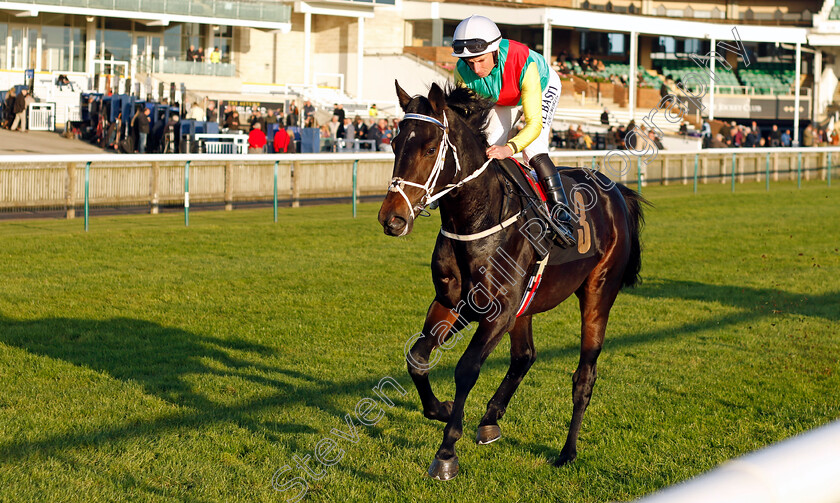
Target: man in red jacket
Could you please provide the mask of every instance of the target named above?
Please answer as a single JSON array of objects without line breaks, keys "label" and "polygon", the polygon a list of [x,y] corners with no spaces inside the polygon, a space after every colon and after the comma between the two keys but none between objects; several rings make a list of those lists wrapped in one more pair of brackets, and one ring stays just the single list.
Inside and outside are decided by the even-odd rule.
[{"label": "man in red jacket", "polygon": [[290,141],[289,133],[282,127],[280,127],[274,136],[273,141],[273,145],[275,153],[287,153]]},{"label": "man in red jacket", "polygon": [[263,153],[267,140],[265,133],[262,130],[261,124],[257,121],[249,134],[249,151],[248,149],[249,154],[254,154]]}]

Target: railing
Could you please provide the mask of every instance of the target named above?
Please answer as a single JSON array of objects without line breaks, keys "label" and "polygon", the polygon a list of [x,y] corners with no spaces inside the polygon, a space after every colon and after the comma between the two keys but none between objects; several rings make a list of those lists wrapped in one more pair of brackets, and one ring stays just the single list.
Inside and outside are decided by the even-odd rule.
[{"label": "railing", "polygon": [[[390,153],[329,153],[325,154],[281,154],[219,155],[195,154],[0,156],[0,209],[13,210],[63,208],[72,216],[84,190],[83,178],[77,174],[79,168],[90,162],[90,204],[103,206],[126,205],[151,205],[153,213],[160,204],[181,204],[185,201],[182,175],[186,161],[191,163],[193,186],[191,200],[195,202],[223,202],[231,208],[234,201],[270,200],[273,196],[272,185],[274,165],[278,168],[277,197],[296,205],[307,199],[384,195],[392,175],[394,155]],[[660,152],[653,158],[644,159],[630,155],[629,161],[620,172],[613,172],[602,165],[608,151],[554,152],[550,154],[557,165],[598,170],[615,180],[640,190],[649,185],[692,184],[696,193],[702,185],[711,183],[730,184],[734,192],[737,183],[763,183],[769,191],[771,181],[802,181],[823,179],[830,185],[835,163],[840,162],[840,147],[772,148],[708,150],[696,153],[674,153]],[[621,164],[614,156],[611,161],[613,168]]]},{"label": "railing", "polygon": [[291,5],[278,2],[251,2],[232,0],[219,1],[207,0],[194,0],[190,1],[178,0],[19,0],[19,3],[30,4],[39,4],[133,12],[154,13],[203,17],[260,21],[275,23],[290,23],[291,11]]},{"label": "railing", "polygon": [[638,503],[698,503],[787,502],[808,503],[833,503],[840,500],[840,422],[835,422],[729,462],[709,472],[687,482],[664,490],[642,499]]},{"label": "railing", "polygon": [[31,103],[28,108],[28,129],[38,131],[53,131],[55,128],[55,103]]},{"label": "railing", "polygon": [[151,65],[142,64],[140,67],[143,71],[150,71],[156,73],[215,76],[232,77],[236,76],[236,65],[233,63],[218,63],[187,61],[180,61],[172,59],[165,59],[161,61],[156,59],[151,62]]},{"label": "railing", "polygon": [[209,154],[246,154],[248,149],[248,136],[243,134],[217,134],[202,133],[194,135],[199,144],[203,152]]}]

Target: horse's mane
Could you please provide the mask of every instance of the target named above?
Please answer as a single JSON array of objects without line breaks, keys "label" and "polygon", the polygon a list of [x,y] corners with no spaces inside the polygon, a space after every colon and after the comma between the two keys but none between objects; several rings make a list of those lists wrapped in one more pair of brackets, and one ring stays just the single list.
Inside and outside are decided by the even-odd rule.
[{"label": "horse's mane", "polygon": [[472,131],[483,138],[486,138],[487,116],[494,106],[494,102],[479,95],[474,91],[466,87],[448,83],[444,89],[445,99],[447,106],[458,114],[467,124]]}]

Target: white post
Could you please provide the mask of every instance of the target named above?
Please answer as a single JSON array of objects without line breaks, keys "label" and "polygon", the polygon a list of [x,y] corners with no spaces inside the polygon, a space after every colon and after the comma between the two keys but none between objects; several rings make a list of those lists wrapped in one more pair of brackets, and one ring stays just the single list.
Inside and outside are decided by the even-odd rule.
[{"label": "white post", "polygon": [[96,58],[96,26],[94,21],[88,21],[86,28],[87,33],[86,40],[86,72],[90,81],[90,86],[92,86],[95,72],[95,65],[94,61]]},{"label": "white post", "polygon": [[[132,82],[135,81],[138,62],[138,55],[137,38],[133,37],[131,48],[131,56],[129,74]],[[130,90],[127,91],[130,93]]]},{"label": "white post", "polygon": [[710,82],[709,119],[710,123],[714,118],[715,96],[715,83],[716,77],[715,73],[716,55],[715,53],[716,49],[716,41],[713,37],[711,40],[711,47],[710,56],[711,54],[710,67],[711,75]]},{"label": "white post", "polygon": [[310,83],[311,50],[311,40],[312,34],[311,32],[312,16],[311,12],[305,12],[304,17],[304,84],[307,85]]},{"label": "white post", "polygon": [[550,20],[547,15],[547,8],[546,10],[546,14],[544,14],[543,37],[543,55],[549,65],[551,65],[552,49],[552,24]]},{"label": "white post", "polygon": [[814,87],[812,95],[812,121],[817,121],[821,110],[821,77],[823,69],[822,66],[822,52],[818,48],[815,53],[813,69],[814,83]]},{"label": "white post", "polygon": [[635,120],[635,115],[637,84],[637,79],[638,39],[638,33],[634,31],[630,33],[630,61],[629,90],[630,94],[629,99],[630,119]]},{"label": "white post", "polygon": [[797,43],[796,46],[795,75],[795,86],[794,109],[794,117],[793,146],[799,146],[799,126],[800,84],[801,60],[801,43]]},{"label": "white post", "polygon": [[23,64],[24,69],[29,69],[32,63],[29,60],[29,47],[28,40],[29,38],[27,29],[23,29],[22,32],[22,44],[21,42],[22,52],[21,61]]},{"label": "white post", "polygon": [[[36,59],[34,68],[37,72],[43,70],[42,42],[42,38],[39,36],[36,42]],[[31,67],[31,61],[30,64]]]},{"label": "white post", "polygon": [[364,17],[358,17],[358,30],[357,53],[357,88],[356,95],[357,99],[362,99],[363,95],[362,89],[363,87],[363,70],[364,48]]}]

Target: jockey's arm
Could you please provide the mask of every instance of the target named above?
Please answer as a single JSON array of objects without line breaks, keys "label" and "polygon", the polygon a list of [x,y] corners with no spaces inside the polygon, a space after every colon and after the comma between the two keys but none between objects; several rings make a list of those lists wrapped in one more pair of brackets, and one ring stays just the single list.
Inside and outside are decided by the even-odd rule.
[{"label": "jockey's arm", "polygon": [[507,144],[517,147],[515,153],[520,152],[538,138],[542,130],[542,90],[538,68],[536,63],[532,62],[526,68],[524,77],[521,86],[521,100],[525,123],[525,127],[513,138]]}]

